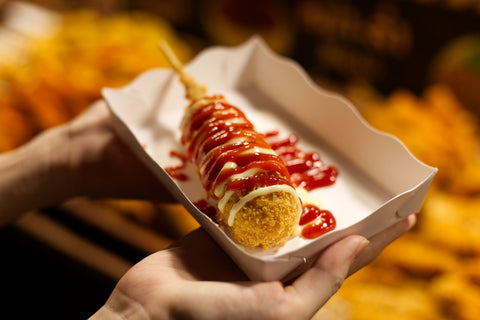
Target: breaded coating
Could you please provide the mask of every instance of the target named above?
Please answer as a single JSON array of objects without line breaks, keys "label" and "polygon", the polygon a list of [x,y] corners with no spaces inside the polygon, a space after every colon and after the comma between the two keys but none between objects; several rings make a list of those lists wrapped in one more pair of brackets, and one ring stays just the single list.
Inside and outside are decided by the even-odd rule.
[{"label": "breaded coating", "polygon": [[[235,239],[242,244],[250,248],[259,247],[266,249],[277,246],[284,245],[287,239],[296,234],[298,226],[299,212],[297,200],[291,193],[281,191],[266,194],[255,198],[247,203],[236,215],[234,222],[232,226],[228,225],[228,215],[218,211],[217,218],[220,225],[228,230]],[[227,205],[225,212],[229,212],[230,208],[234,205],[240,196],[240,193],[231,199]]]}]

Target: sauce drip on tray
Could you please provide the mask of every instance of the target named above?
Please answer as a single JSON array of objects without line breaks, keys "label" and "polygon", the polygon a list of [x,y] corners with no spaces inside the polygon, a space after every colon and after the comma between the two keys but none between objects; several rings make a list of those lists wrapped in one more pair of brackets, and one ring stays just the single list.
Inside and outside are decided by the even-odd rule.
[{"label": "sauce drip on tray", "polygon": [[266,133],[267,140],[273,148],[284,162],[291,176],[291,181],[294,186],[303,188],[309,191],[314,189],[331,185],[335,183],[338,175],[338,171],[335,167],[325,164],[321,159],[318,153],[314,152],[304,152],[297,147],[298,137],[293,134],[282,140],[277,140],[271,139],[278,136],[278,131]]},{"label": "sauce drip on tray", "polygon": [[303,206],[303,211],[300,220],[300,225],[302,228],[302,236],[306,238],[311,239],[316,238],[330,231],[335,229],[336,225],[336,221],[333,215],[330,211],[324,209],[320,209],[313,205],[308,204]]},{"label": "sauce drip on tray", "polygon": [[185,174],[183,172],[187,165],[187,161],[186,157],[182,154],[176,151],[170,151],[170,156],[173,157],[180,159],[181,163],[180,165],[165,168],[165,170],[169,175],[171,177],[180,181],[187,181],[189,177]]}]

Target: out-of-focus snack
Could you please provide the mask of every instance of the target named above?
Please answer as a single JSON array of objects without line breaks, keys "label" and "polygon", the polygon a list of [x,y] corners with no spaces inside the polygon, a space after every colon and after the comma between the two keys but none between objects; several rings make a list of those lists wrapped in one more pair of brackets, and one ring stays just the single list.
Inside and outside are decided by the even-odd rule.
[{"label": "out-of-focus snack", "polygon": [[461,195],[454,195],[440,192],[436,192],[430,196],[424,207],[422,214],[422,222],[419,228],[425,238],[443,248],[449,249],[462,255],[480,255],[480,197],[476,197]]},{"label": "out-of-focus snack", "polygon": [[402,271],[408,270],[410,276],[420,278],[430,278],[457,270],[460,266],[454,254],[445,250],[436,244],[425,241],[416,234],[411,233],[404,236],[401,241],[393,242],[389,248],[384,254],[379,257],[379,262],[386,266],[390,265],[392,270],[395,269]]},{"label": "out-of-focus snack", "polygon": [[393,134],[400,138],[417,158],[428,164],[439,168],[435,183],[426,198],[415,228],[388,246],[375,261],[345,281],[336,299],[331,299],[315,319],[322,319],[322,314],[338,308],[337,304],[349,312],[342,320],[384,319],[387,313],[389,319],[410,320],[424,319],[441,320],[461,319],[468,320],[479,319],[480,291],[480,169],[478,119],[456,99],[446,85],[432,85],[420,97],[402,89],[385,98],[359,87],[349,92],[356,93],[352,100],[360,103],[359,108],[371,124],[379,129]]},{"label": "out-of-focus snack", "polygon": [[[354,320],[378,320],[382,319],[403,320],[412,320],[416,319],[431,320],[439,320],[436,316],[436,305],[428,296],[424,294],[424,289],[420,286],[411,285],[403,287],[399,286],[398,287],[380,284],[378,282],[372,281],[361,283],[351,283],[348,279],[342,287],[340,296],[330,301],[334,304],[339,303],[343,308],[343,313],[342,317],[331,319]],[[328,314],[330,307],[328,303],[312,320],[324,320],[323,313]]]},{"label": "out-of-focus snack", "polygon": [[471,179],[472,175],[478,177],[480,173],[480,158],[478,152],[478,136],[477,119],[462,106],[447,87],[440,85],[435,85],[427,89],[421,99],[410,92],[400,90],[394,93],[385,100],[380,100],[364,108],[364,116],[373,126],[383,131],[391,133],[400,138],[413,153],[417,157],[424,162],[439,169],[436,179],[436,183],[441,188],[457,193],[475,193],[480,191],[480,180]]},{"label": "out-of-focus snack", "polygon": [[26,115],[16,108],[12,108],[12,102],[9,96],[5,95],[2,95],[2,91],[0,87],[0,152],[13,149],[27,140],[33,135],[32,124],[30,120]]},{"label": "out-of-focus snack", "polygon": [[432,281],[428,287],[428,291],[437,302],[441,313],[444,319],[461,319],[472,320],[480,318],[480,310],[478,307],[480,303],[480,292],[478,289],[478,285],[471,282],[461,272],[457,272],[441,276]]},{"label": "out-of-focus snack", "polygon": [[[57,32],[47,37],[36,37],[19,33],[13,34],[9,33],[9,39],[15,39],[15,50],[1,52],[15,56],[10,58],[3,55],[0,61],[0,91],[6,99],[2,99],[2,121],[9,121],[3,115],[16,119],[23,118],[18,124],[25,124],[26,129],[20,129],[10,132],[9,136],[0,139],[11,139],[12,143],[3,143],[0,147],[0,151],[5,151],[25,142],[35,134],[45,129],[68,121],[94,101],[102,97],[100,93],[102,87],[118,87],[126,84],[141,72],[156,67],[167,66],[168,62],[159,54],[155,44],[159,38],[167,39],[182,61],[190,58],[193,52],[188,45],[178,38],[173,30],[167,22],[144,13],[115,13],[108,16],[89,10],[82,10],[63,13],[51,13],[57,16],[60,25]],[[15,20],[11,16],[9,21]]]}]

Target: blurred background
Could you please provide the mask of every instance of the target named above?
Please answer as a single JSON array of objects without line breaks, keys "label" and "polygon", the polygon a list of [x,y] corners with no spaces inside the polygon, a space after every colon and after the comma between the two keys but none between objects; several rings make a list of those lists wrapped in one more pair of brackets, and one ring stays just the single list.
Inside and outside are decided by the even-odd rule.
[{"label": "blurred background", "polygon": [[[143,71],[156,67],[166,67],[156,47],[158,39],[166,39],[185,63],[208,45],[239,45],[254,34],[262,36],[272,49],[299,62],[319,85],[346,95],[373,126],[398,136],[419,159],[440,169],[414,229],[389,247],[369,266],[348,279],[340,290],[314,318],[319,319],[386,319],[435,319],[480,319],[480,179],[478,118],[480,114],[480,0],[372,0],[364,1],[342,0],[281,0],[201,0],[77,1],[47,0],[26,2],[0,0],[0,152],[12,151],[42,131],[70,120],[100,96],[101,87],[121,87]],[[85,319],[103,304],[121,275],[139,259],[170,244],[199,226],[181,206],[128,200],[94,200],[81,198],[58,206],[28,213],[15,223],[0,229],[1,262],[0,319],[16,313],[16,319],[44,316],[57,319]]]}]

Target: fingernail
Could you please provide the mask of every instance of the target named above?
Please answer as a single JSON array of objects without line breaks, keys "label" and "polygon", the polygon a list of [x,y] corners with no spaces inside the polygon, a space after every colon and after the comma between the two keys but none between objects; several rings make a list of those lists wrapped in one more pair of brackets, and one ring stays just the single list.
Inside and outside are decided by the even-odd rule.
[{"label": "fingernail", "polygon": [[368,246],[370,242],[368,239],[364,238],[362,238],[357,245],[357,246],[354,253],[354,257],[356,258],[362,254]]}]

